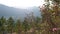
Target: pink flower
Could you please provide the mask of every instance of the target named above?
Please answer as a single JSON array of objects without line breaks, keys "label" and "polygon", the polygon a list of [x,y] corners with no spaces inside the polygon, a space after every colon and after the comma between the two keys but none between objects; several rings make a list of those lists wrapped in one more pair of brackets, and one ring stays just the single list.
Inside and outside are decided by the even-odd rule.
[{"label": "pink flower", "polygon": [[60,30],[60,28],[52,28],[52,31],[55,31]]},{"label": "pink flower", "polygon": [[53,28],[52,31],[56,31],[57,29],[58,28]]}]

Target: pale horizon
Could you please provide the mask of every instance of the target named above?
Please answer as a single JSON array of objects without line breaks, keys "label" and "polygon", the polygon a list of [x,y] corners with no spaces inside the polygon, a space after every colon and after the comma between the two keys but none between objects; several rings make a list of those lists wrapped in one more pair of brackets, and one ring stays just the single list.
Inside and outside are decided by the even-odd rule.
[{"label": "pale horizon", "polygon": [[44,0],[0,0],[0,4],[3,4],[11,7],[20,8],[26,8],[36,6],[41,6],[44,2]]}]

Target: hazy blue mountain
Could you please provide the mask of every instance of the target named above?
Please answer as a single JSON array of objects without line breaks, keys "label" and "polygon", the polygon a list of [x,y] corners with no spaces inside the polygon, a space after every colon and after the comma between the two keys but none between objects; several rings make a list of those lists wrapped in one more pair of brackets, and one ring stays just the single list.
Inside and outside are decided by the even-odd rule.
[{"label": "hazy blue mountain", "polygon": [[39,8],[35,6],[33,7],[29,7],[27,10],[35,13],[33,14],[36,16],[40,16],[41,18],[41,13]]},{"label": "hazy blue mountain", "polygon": [[7,18],[11,16],[15,17],[15,18],[19,17],[23,18],[27,15],[24,13],[28,13],[32,11],[33,11],[35,16],[40,16],[39,9],[38,7],[31,7],[27,9],[20,9],[12,7],[9,7],[5,5],[0,4],[0,17],[3,16],[7,17]]}]

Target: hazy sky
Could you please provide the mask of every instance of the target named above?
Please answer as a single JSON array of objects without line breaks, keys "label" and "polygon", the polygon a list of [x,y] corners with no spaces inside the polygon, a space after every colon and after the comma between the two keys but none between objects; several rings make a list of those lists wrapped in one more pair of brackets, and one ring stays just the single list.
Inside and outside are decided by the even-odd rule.
[{"label": "hazy sky", "polygon": [[43,0],[0,0],[0,4],[2,4],[12,7],[20,8],[24,8],[36,6],[42,5],[44,2]]}]

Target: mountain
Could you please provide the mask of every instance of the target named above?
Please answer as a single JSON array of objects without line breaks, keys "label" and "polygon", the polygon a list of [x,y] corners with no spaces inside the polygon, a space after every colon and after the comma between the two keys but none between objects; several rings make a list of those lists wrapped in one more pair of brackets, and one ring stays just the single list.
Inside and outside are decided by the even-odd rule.
[{"label": "mountain", "polygon": [[23,9],[19,8],[20,9],[12,7],[5,6],[7,5],[0,4],[0,17],[3,16],[5,16],[7,18],[11,16],[15,18],[21,17],[22,18],[23,18],[27,15],[24,13],[30,13],[32,10],[35,16],[40,16],[39,10],[38,7],[31,7],[27,9]]},{"label": "mountain", "polygon": [[39,8],[35,6],[34,7],[30,7],[26,9],[29,10],[27,11],[34,12],[35,17],[36,16],[40,16],[41,18],[41,13]]}]

